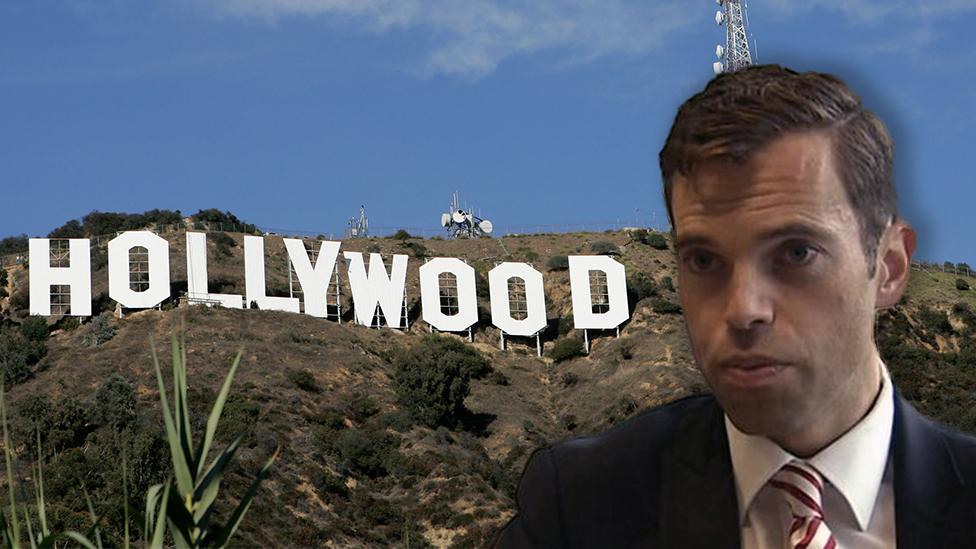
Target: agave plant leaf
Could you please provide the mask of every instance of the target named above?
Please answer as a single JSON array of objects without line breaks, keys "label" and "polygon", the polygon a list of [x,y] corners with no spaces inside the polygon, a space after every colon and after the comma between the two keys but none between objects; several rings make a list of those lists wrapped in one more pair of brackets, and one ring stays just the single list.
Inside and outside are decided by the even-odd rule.
[{"label": "agave plant leaf", "polygon": [[268,472],[277,455],[277,451],[262,469],[232,514],[229,523],[212,536],[209,529],[210,519],[223,477],[240,444],[240,439],[235,440],[208,464],[208,456],[213,444],[221,415],[228,398],[231,385],[243,354],[242,350],[238,352],[225,378],[216,400],[211,409],[201,444],[195,449],[190,425],[187,390],[186,348],[183,336],[177,338],[175,330],[171,338],[173,362],[173,409],[169,406],[162,374],[157,355],[153,346],[153,356],[165,427],[174,467],[174,475],[161,487],[153,487],[147,494],[147,514],[142,518],[146,527],[155,518],[157,526],[164,520],[176,549],[195,549],[204,545],[213,546],[212,537],[222,540],[215,546],[221,547],[226,544],[238,527],[261,481],[268,476]]},{"label": "agave plant leaf", "polygon": [[36,480],[35,487],[36,504],[38,512],[39,524],[41,530],[40,534],[42,538],[50,537],[51,533],[48,527],[45,506],[43,474],[43,466],[42,468],[43,455],[41,450],[40,433],[39,429],[35,429],[36,440],[37,456],[38,456],[35,475]]},{"label": "agave plant leaf", "polygon": [[224,547],[236,531],[249,507],[255,495],[260,484],[269,474],[270,469],[277,457],[280,451],[280,447],[278,447],[266,463],[257,474],[255,478],[233,512],[230,518],[218,535],[214,545],[217,547]]},{"label": "agave plant leaf", "polygon": [[24,511],[25,515],[25,519],[27,531],[27,537],[30,544],[31,549],[36,549],[36,544],[33,533],[31,516],[28,508],[25,508]]},{"label": "agave plant leaf", "polygon": [[197,465],[196,472],[197,477],[202,473],[209,451],[213,441],[224,406],[228,397],[232,382],[240,362],[243,350],[239,350],[224,381],[216,401],[213,406],[207,423],[203,441],[194,460]]},{"label": "agave plant leaf", "polygon": [[196,545],[190,540],[193,536],[192,533],[187,533],[175,528],[171,521],[170,526],[170,530],[176,549],[193,549]]},{"label": "agave plant leaf", "polygon": [[87,537],[80,533],[75,531],[68,531],[63,534],[67,537],[70,538],[78,543],[87,549],[101,549],[95,546]]},{"label": "agave plant leaf", "polygon": [[194,512],[194,519],[198,524],[207,519],[212,508],[212,504],[218,494],[223,475],[227,466],[238,448],[241,437],[237,437],[213,462],[197,485],[197,489],[194,493],[194,499],[198,502]]},{"label": "agave plant leaf", "polygon": [[12,535],[12,531],[10,523],[7,519],[6,513],[4,510],[0,510],[0,534],[2,537],[3,543],[5,547],[15,547]]},{"label": "agave plant leaf", "polygon": [[49,533],[49,534],[40,539],[37,544],[37,549],[52,549],[56,547],[56,544],[55,544],[59,537],[58,535],[53,533]]},{"label": "agave plant leaf", "polygon": [[130,545],[129,534],[129,503],[128,496],[127,453],[123,447],[122,460],[123,497],[124,536],[124,549],[129,549]]},{"label": "agave plant leaf", "polygon": [[92,524],[89,530],[89,536],[94,534],[98,549],[103,549],[100,532],[100,523],[104,515],[102,516],[97,515],[86,487],[82,484],[83,493],[85,497],[86,503]]},{"label": "agave plant leaf", "polygon": [[194,454],[191,434],[190,419],[186,390],[188,385],[186,375],[186,357],[184,336],[182,332],[178,339],[175,332],[171,337],[172,362],[174,393],[174,405],[180,444],[183,455],[187,460],[190,466],[191,476],[195,468],[191,460]]},{"label": "agave plant leaf", "polygon": [[164,488],[164,483],[151,486],[147,491],[146,496],[146,511],[143,517],[143,525],[144,541],[148,543],[150,538],[157,508],[158,507],[161,494]]},{"label": "agave plant leaf", "polygon": [[[155,517],[155,524],[151,530],[148,528],[150,520],[146,522],[147,526],[145,533],[147,545],[150,549],[162,549],[163,545],[167,515],[166,508],[172,482],[168,480],[165,484],[153,486],[147,493],[147,504],[152,498],[153,502],[152,506],[147,505],[147,517],[151,516],[149,510],[155,510],[157,503],[162,502],[158,509],[158,513]],[[162,487],[162,494],[156,489]],[[152,533],[152,538],[148,538],[150,530]]]},{"label": "agave plant leaf", "polygon": [[194,531],[197,530],[197,525],[193,518],[192,509],[195,503],[191,497],[184,498],[178,491],[174,491],[169,494],[169,499],[166,504],[167,508],[167,523],[171,534],[178,547],[184,542],[194,546],[198,534]]},{"label": "agave plant leaf", "polygon": [[[171,455],[178,492],[185,494],[191,493],[193,488],[193,482],[186,456],[181,447],[181,436],[174,422],[173,416],[170,410],[157,354],[154,345],[152,345],[152,352],[165,427]],[[174,351],[174,363],[180,360],[178,354]],[[172,338],[175,340],[175,333]]]},{"label": "agave plant leaf", "polygon": [[21,545],[14,490],[14,478],[12,470],[10,445],[5,400],[5,390],[2,384],[0,384],[0,421],[2,421],[3,442],[7,481],[10,502],[9,511],[9,516],[4,516],[4,532],[10,546],[19,548]]}]

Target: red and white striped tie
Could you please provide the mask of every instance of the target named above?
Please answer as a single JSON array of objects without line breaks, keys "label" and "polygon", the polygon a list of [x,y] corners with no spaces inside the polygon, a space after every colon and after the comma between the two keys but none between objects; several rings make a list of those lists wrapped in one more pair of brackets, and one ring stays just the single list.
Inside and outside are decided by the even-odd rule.
[{"label": "red and white striped tie", "polygon": [[770,481],[771,485],[781,491],[791,509],[793,518],[789,530],[790,549],[838,549],[837,543],[824,520],[822,505],[823,479],[817,470],[807,463],[797,460],[793,460],[778,471]]}]

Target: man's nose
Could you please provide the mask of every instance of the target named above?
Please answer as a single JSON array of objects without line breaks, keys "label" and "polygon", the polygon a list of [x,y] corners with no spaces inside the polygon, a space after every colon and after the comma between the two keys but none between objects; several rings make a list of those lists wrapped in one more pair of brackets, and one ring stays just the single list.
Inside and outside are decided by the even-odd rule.
[{"label": "man's nose", "polygon": [[728,298],[726,310],[726,321],[730,327],[740,331],[747,331],[772,323],[774,319],[773,301],[768,282],[757,269],[749,266],[737,266],[733,270],[732,277],[728,290]]}]

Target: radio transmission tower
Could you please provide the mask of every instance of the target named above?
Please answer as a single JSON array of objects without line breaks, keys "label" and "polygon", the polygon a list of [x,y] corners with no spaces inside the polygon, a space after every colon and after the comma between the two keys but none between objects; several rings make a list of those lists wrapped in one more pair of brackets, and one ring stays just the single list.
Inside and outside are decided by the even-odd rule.
[{"label": "radio transmission tower", "polygon": [[716,46],[716,56],[721,60],[713,63],[713,69],[716,74],[724,72],[731,72],[754,63],[750,51],[748,40],[749,35],[746,28],[748,19],[747,8],[743,0],[715,0],[721,8],[716,12],[715,17],[716,24],[726,26],[726,42],[725,46],[720,45]]}]

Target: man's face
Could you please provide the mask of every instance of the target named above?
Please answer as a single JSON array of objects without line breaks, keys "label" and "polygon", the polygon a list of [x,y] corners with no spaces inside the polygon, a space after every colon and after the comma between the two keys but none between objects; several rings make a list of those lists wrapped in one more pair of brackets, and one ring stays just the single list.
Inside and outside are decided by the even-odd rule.
[{"label": "man's face", "polygon": [[677,240],[679,291],[696,360],[721,405],[737,427],[747,433],[765,435],[794,452],[819,449],[804,446],[839,430],[846,430],[871,403],[879,384],[877,357],[872,338],[877,278],[869,279],[856,219],[835,168],[829,136],[817,133],[795,133],[781,137],[756,152],[747,163],[737,164],[719,160],[704,163],[691,176],[675,176],[672,203]]}]

